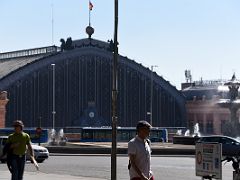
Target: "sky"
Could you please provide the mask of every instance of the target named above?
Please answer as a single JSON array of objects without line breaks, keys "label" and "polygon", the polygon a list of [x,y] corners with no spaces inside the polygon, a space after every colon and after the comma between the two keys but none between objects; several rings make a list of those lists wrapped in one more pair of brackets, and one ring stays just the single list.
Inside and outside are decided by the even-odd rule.
[{"label": "sky", "polygon": [[[146,1],[140,0],[119,0],[119,25],[118,30],[119,54],[125,56],[141,64],[146,67],[157,66],[152,69],[173,85],[180,89],[181,83],[186,81],[184,73],[185,70],[191,70],[192,80],[197,81],[201,79],[205,80],[230,79],[235,71],[236,77],[240,79],[240,0],[150,0]],[[0,52],[5,52],[24,49],[48,46],[54,44],[60,46],[60,39],[70,37],[74,40],[77,39],[88,38],[84,30],[88,24],[89,18],[88,0],[0,0]],[[114,38],[114,0],[91,0],[93,7],[91,14],[91,24],[95,31],[92,37],[99,40],[106,41]]]}]

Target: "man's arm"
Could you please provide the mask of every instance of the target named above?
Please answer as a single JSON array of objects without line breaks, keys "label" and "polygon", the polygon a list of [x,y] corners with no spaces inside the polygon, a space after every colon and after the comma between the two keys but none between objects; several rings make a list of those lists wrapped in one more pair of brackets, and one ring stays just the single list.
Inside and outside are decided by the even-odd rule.
[{"label": "man's arm", "polygon": [[149,180],[140,170],[137,165],[135,160],[136,156],[137,155],[131,154],[129,154],[130,161],[131,163],[131,167],[135,169],[138,174],[141,178],[141,179],[145,180]]},{"label": "man's arm", "polygon": [[28,144],[27,144],[30,155],[30,156],[34,157],[34,152],[32,147],[30,143]]},{"label": "man's arm", "polygon": [[34,152],[32,147],[30,143],[28,144],[27,144],[30,155],[30,157],[32,161],[33,162],[35,167],[36,167],[37,170],[39,170],[39,166],[37,162],[34,157]]}]

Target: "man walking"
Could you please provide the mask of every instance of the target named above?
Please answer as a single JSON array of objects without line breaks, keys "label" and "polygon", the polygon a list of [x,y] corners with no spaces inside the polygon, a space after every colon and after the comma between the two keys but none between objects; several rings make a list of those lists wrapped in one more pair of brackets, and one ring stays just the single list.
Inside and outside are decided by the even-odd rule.
[{"label": "man walking", "polygon": [[23,132],[23,128],[24,126],[22,121],[18,120],[15,120],[13,124],[14,130],[15,132],[9,135],[7,142],[8,143],[10,144],[10,149],[12,152],[11,158],[10,161],[12,177],[12,180],[22,180],[23,178],[24,169],[25,165],[26,157],[26,151],[27,151],[26,147],[28,147],[30,154],[31,157],[34,157],[34,155],[32,147],[30,141],[30,136],[26,133]]},{"label": "man walking", "polygon": [[150,132],[151,126],[147,121],[139,121],[136,128],[137,129],[137,133],[136,137],[130,140],[128,144],[128,153],[130,161],[129,162],[129,170],[130,180],[154,180],[150,164],[151,156],[151,152],[150,141],[148,138]]}]

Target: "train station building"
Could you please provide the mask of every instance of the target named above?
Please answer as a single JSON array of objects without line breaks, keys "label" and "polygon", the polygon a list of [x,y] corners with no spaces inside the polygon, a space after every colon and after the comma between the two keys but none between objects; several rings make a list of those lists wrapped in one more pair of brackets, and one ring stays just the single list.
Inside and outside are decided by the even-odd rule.
[{"label": "train station building", "polygon": [[[113,45],[112,41],[105,42],[90,37],[72,41],[70,37],[65,41],[63,38],[61,48],[56,46],[52,46],[0,53],[0,91],[7,91],[9,100],[6,106],[6,116],[5,121],[0,124],[7,127],[11,126],[11,122],[16,119],[22,119],[26,127],[35,127],[39,126],[48,128],[55,127],[88,127],[111,126],[112,92],[112,85]],[[131,127],[136,125],[137,121],[142,120],[146,120],[150,122],[150,117],[152,114],[152,124],[156,127],[181,127],[186,126],[186,120],[185,99],[180,90],[178,90],[162,77],[141,64],[127,57],[118,55],[118,102],[117,106],[118,118],[118,126],[125,127]],[[151,110],[151,102],[152,104],[152,113]]]}]

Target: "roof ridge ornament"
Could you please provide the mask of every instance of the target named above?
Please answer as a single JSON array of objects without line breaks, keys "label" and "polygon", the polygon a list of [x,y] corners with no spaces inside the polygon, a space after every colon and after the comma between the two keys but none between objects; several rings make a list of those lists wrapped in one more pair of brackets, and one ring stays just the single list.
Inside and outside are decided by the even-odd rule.
[{"label": "roof ridge ornament", "polygon": [[232,81],[236,80],[235,71],[231,79],[231,81]]},{"label": "roof ridge ornament", "polygon": [[91,37],[94,32],[94,27],[93,29],[90,25],[86,27],[86,33],[88,34],[88,38],[91,39]]},{"label": "roof ridge ornament", "polygon": [[72,38],[70,37],[69,36],[66,40],[66,41],[62,38],[60,39],[61,45],[61,50],[62,52],[67,50],[71,50],[75,48],[73,47],[72,42]]}]

